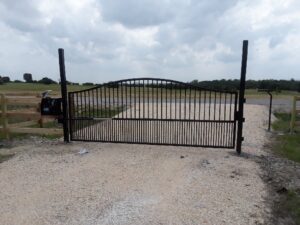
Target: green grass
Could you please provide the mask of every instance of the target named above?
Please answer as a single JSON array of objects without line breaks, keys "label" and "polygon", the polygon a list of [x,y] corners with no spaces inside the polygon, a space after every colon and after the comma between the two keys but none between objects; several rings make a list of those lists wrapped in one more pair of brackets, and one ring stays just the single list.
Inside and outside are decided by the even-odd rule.
[{"label": "green grass", "polygon": [[[56,139],[61,137],[61,135],[56,135],[51,134],[44,135],[46,134],[32,134],[14,133],[10,133],[10,140],[20,140],[25,139],[31,136],[35,136],[44,137],[51,140]],[[43,123],[43,128],[61,128],[61,125],[57,124],[57,122],[55,121],[48,121],[50,122]],[[35,124],[27,127],[34,128],[38,128],[41,126],[37,123]],[[22,122],[25,120],[21,118],[19,118],[15,119],[14,117],[14,122]],[[5,140],[5,137],[3,133],[1,131],[0,134],[0,141],[3,140]]]},{"label": "green grass", "polygon": [[[5,83],[7,84],[0,85],[0,92],[23,92],[36,93],[40,93],[46,90],[52,90],[52,94],[56,95],[60,93],[60,85],[58,84],[50,84],[50,85],[34,83]],[[68,91],[76,91],[85,89],[93,87],[93,86],[73,85],[68,85]]]},{"label": "green grass", "polygon": [[[26,134],[20,134],[14,133],[10,133],[9,135],[11,140],[16,139],[22,139],[26,137]],[[0,141],[7,140],[4,135],[3,132],[0,132]]]},{"label": "green grass", "polygon": [[298,134],[285,134],[283,135],[278,137],[278,142],[276,146],[275,147],[275,151],[281,155],[289,159],[300,163],[300,135]]},{"label": "green grass", "polygon": [[[58,124],[57,121],[48,121],[50,122],[43,123],[43,128],[61,128],[62,130],[62,124]],[[61,137],[61,135],[53,134],[49,135],[51,134],[43,135],[44,134],[39,135],[36,135],[35,133],[35,136],[45,137],[46,138],[52,140],[56,139]],[[28,126],[34,128],[38,128],[41,126],[38,124],[34,124],[36,125]]]},{"label": "green grass", "polygon": [[290,126],[291,114],[287,113],[275,112],[274,114],[277,119],[277,120],[273,122],[272,127],[275,131],[286,132],[288,132],[290,128]]},{"label": "green grass", "polygon": [[[43,128],[62,128],[62,125],[58,124],[57,121],[48,121],[50,122],[43,123]],[[37,123],[28,127],[35,128],[39,128],[40,126],[41,125]]]},{"label": "green grass", "polygon": [[[268,93],[264,92],[259,92],[255,89],[246,89],[245,92],[245,96],[248,98],[269,98],[269,97]],[[272,92],[273,98],[289,98],[296,95],[299,95],[299,92],[293,91],[288,91],[284,90],[280,92]]]},{"label": "green grass", "polygon": [[282,156],[294,161],[299,162],[300,162],[300,129],[296,128],[294,133],[290,133],[289,131],[290,129],[290,125],[291,115],[287,113],[275,113],[277,120],[273,122],[272,126],[274,130],[281,133],[281,135],[277,135],[276,140],[273,145],[273,148],[275,152]]},{"label": "green grass", "polygon": [[291,216],[296,223],[296,224],[300,224],[300,198],[299,193],[298,193],[295,191],[288,191],[286,196],[284,198],[280,204],[280,207],[277,209],[279,214],[287,214]]},{"label": "green grass", "polygon": [[[291,117],[290,113],[275,113],[277,120],[273,122],[272,126],[275,131],[280,133],[276,137],[275,141],[272,144],[272,149],[276,154],[294,161],[300,163],[300,129],[298,128],[294,133],[290,133],[289,129]],[[288,190],[287,194],[283,196],[278,204],[276,209],[277,213],[284,215],[288,215],[297,223],[295,224],[300,224],[300,195],[299,191],[293,190]]]},{"label": "green grass", "polygon": [[[31,134],[15,133],[11,133],[9,134],[10,136],[10,140],[20,140],[29,138],[31,136],[35,136],[42,137],[52,140],[56,139],[61,137],[61,135],[55,135],[51,134],[50,136],[50,134],[44,135],[46,134]],[[6,139],[1,131],[0,136],[0,141],[6,140]]]},{"label": "green grass", "polygon": [[124,107],[118,106],[120,107],[115,107],[97,108],[88,108],[85,110],[84,108],[80,109],[77,110],[80,111],[79,115],[75,116],[77,117],[81,117],[80,116],[84,117],[88,117],[91,115],[93,118],[93,115],[100,118],[107,118],[112,117],[120,113],[124,110]]}]

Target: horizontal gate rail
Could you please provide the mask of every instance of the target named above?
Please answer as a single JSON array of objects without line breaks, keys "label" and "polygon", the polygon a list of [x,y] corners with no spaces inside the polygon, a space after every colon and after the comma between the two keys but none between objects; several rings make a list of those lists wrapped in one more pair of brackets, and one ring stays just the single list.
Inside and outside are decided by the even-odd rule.
[{"label": "horizontal gate rail", "polygon": [[72,120],[80,120],[99,121],[116,120],[125,120],[146,121],[175,121],[192,122],[210,122],[227,123],[231,123],[234,121],[222,120],[198,120],[180,119],[162,119],[144,118],[91,118],[85,117],[87,118],[83,118],[69,119]]}]

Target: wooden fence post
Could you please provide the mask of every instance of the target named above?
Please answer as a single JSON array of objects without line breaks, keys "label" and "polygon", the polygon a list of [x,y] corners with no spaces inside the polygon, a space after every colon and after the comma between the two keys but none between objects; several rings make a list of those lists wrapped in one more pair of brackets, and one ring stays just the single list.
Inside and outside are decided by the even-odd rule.
[{"label": "wooden fence post", "polygon": [[2,128],[4,135],[5,138],[8,139],[10,138],[9,134],[8,125],[7,108],[6,96],[3,94],[1,94],[1,110]]},{"label": "wooden fence post", "polygon": [[300,113],[300,110],[297,110],[297,101],[300,101],[300,97],[295,96],[293,97],[292,108],[291,117],[290,128],[290,132],[293,133],[295,129],[295,126],[299,123],[295,120],[297,120],[297,114]]},{"label": "wooden fence post", "polygon": [[[44,122],[42,114],[38,121],[38,123],[41,129],[42,127],[43,129]],[[41,112],[41,103],[39,103],[37,109],[38,112]]]}]

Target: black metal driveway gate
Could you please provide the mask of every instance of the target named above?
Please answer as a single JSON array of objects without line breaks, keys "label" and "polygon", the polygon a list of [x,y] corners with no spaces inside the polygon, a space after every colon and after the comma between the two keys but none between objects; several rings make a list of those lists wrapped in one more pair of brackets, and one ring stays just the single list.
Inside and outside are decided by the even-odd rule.
[{"label": "black metal driveway gate", "polygon": [[243,41],[243,48],[240,87],[240,91],[224,91],[207,89],[187,83],[166,79],[144,78],[129,79],[106,83],[90,89],[68,93],[68,100],[66,94],[66,82],[63,55],[63,50],[59,49],[61,74],[62,98],[68,101],[68,108],[64,100],[64,117],[64,139],[67,143],[70,139],[74,141],[90,141],[168,145],[194,146],[224,148],[236,148],[237,152],[241,153],[241,145],[243,140],[242,131],[244,119],[243,115],[245,80],[247,61],[248,41]]},{"label": "black metal driveway gate", "polygon": [[138,79],[130,79],[111,82],[86,90],[69,93],[69,110],[70,130],[71,140],[130,143],[172,145],[193,146],[234,148],[235,144],[236,122],[235,113],[237,109],[237,92],[221,91],[204,89],[193,85],[171,80],[163,79],[142,78]]}]

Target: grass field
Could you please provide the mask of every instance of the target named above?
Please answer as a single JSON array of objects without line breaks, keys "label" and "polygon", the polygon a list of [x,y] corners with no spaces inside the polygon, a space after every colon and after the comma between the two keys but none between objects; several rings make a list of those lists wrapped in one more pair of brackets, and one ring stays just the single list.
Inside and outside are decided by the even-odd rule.
[{"label": "grass field", "polygon": [[[52,94],[55,95],[59,95],[60,93],[60,85],[56,84],[52,84],[48,85],[36,83],[5,83],[7,84],[0,85],[0,93],[12,93],[10,92],[28,93],[28,95],[33,94],[38,94],[46,90],[52,90]],[[247,89],[245,95],[249,98],[268,98],[268,94],[263,92],[258,92],[257,90],[253,89]],[[278,93],[274,92],[273,94],[274,98],[288,98],[295,95],[299,95],[300,94],[294,91],[282,91]],[[75,91],[82,90],[90,88],[95,86],[75,85],[68,85],[68,91]]]},{"label": "grass field", "polygon": [[[269,98],[269,97],[268,93],[264,92],[259,92],[255,89],[246,89],[245,93],[246,97],[251,98]],[[289,98],[296,95],[299,95],[300,93],[295,91],[288,91],[284,90],[280,92],[272,92],[273,98]]]},{"label": "grass field", "polygon": [[[28,92],[29,94],[36,93],[40,93],[46,90],[52,90],[54,95],[58,95],[60,92],[60,85],[56,84],[52,84],[48,85],[35,83],[5,83],[7,84],[0,85],[0,92]],[[91,87],[93,86],[73,85],[68,85],[68,91],[76,91],[86,89]]]},{"label": "grass field", "polygon": [[[277,119],[273,124],[272,126],[274,130],[281,133],[281,135],[278,135],[276,139],[276,143],[274,143],[273,150],[274,148],[275,152],[289,159],[300,163],[300,128],[296,126],[294,134],[289,132],[290,127],[291,115],[287,113],[275,113],[275,115]],[[299,116],[296,120],[300,120]]]}]

